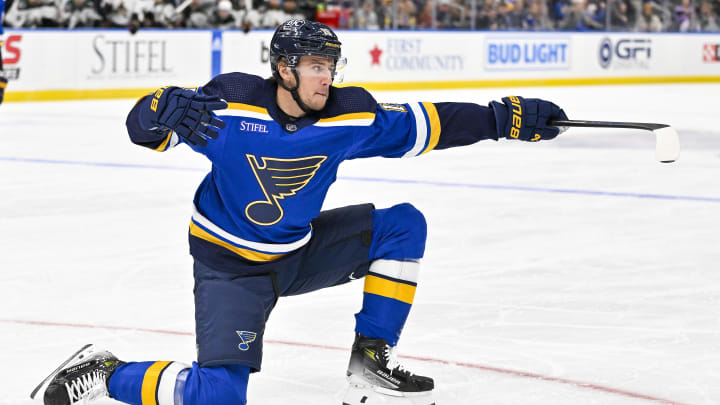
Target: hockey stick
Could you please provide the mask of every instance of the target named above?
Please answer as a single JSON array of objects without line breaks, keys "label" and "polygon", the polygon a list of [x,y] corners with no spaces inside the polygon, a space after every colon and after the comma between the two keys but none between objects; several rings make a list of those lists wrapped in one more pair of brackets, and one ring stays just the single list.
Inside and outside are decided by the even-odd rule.
[{"label": "hockey stick", "polygon": [[559,127],[581,127],[604,128],[616,128],[639,129],[651,131],[656,135],[656,159],[663,163],[671,163],[678,159],[680,148],[678,133],[670,126],[665,124],[649,123],[623,122],[599,121],[565,120],[555,120],[548,123],[552,126]]}]

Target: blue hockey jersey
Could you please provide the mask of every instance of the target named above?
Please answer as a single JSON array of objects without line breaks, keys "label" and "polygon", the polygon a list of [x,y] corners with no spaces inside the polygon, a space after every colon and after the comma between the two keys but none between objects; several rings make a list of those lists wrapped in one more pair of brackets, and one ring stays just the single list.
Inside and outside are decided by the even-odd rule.
[{"label": "blue hockey jersey", "polygon": [[[199,90],[202,94],[216,95],[228,102],[228,109],[214,112],[227,124],[216,140],[209,140],[207,147],[188,145],[212,161],[212,169],[199,186],[194,199],[194,211],[190,226],[190,252],[198,259],[216,263],[218,257],[259,262],[273,260],[306,244],[312,236],[311,221],[319,214],[328,189],[335,180],[339,165],[345,160],[375,156],[394,157],[415,157],[432,150],[473,143],[482,139],[497,139],[494,117],[490,108],[470,103],[437,103],[421,102],[402,104],[377,103],[366,90],[356,87],[332,88],[324,111],[295,120],[289,119],[278,107],[275,100],[277,85],[273,80],[240,73],[218,75]],[[184,141],[171,131],[147,130],[140,127],[138,114],[141,109],[149,107],[151,97],[146,96],[138,102],[128,116],[127,125],[132,142],[163,152]]]}]

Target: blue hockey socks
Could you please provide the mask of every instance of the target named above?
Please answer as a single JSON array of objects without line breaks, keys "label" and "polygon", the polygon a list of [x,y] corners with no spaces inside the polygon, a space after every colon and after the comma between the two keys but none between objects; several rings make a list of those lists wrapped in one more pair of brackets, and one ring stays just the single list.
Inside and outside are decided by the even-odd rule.
[{"label": "blue hockey socks", "polygon": [[365,279],[363,305],[361,312],[356,315],[356,332],[367,337],[385,339],[391,347],[396,345],[411,308],[415,293],[419,271],[419,262],[413,261],[381,260],[373,261]]},{"label": "blue hockey socks", "polygon": [[230,365],[200,368],[195,362],[191,367],[183,363],[163,361],[157,362],[138,362],[128,363],[117,368],[109,381],[109,390],[111,398],[133,405],[198,405],[231,404],[245,405],[247,387],[250,371],[250,367],[239,365]]},{"label": "blue hockey socks", "polygon": [[427,226],[423,215],[413,205],[405,203],[386,209],[378,209],[373,212],[373,239],[370,250],[370,258],[372,262],[365,280],[363,304],[361,312],[356,315],[356,332],[371,338],[384,338],[390,346],[396,345],[412,305],[417,284],[419,269],[418,261],[424,253],[427,231]]}]

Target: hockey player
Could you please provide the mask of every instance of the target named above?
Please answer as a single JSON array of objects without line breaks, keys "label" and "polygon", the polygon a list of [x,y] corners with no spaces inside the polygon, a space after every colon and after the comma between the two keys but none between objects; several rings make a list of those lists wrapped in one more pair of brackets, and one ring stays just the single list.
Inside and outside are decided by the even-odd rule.
[{"label": "hockey player", "polygon": [[554,138],[560,130],[547,125],[549,120],[568,118],[560,108],[548,101],[510,96],[487,107],[470,103],[435,103],[379,104],[365,89],[354,87],[332,87],[338,64],[342,64],[341,43],[328,26],[304,20],[289,20],[276,29],[270,44],[272,79],[239,73],[221,74],[197,90],[166,86],[141,99],[128,114],[127,127],[133,143],[162,152],[183,143],[212,161],[212,169],[197,189],[189,232],[190,251],[194,259],[197,361],[190,365],[170,361],[122,362],[108,352],[85,346],[48,377],[35,391],[48,404],[73,404],[85,399],[108,395],[127,404],[192,405],[245,404],[249,373],[260,371],[265,323],[279,297],[306,293],[365,277],[363,304],[358,314],[347,374],[350,384],[345,404],[432,404],[433,379],[412,373],[397,361],[394,351],[412,304],[426,239],[426,225],[423,215],[407,202],[383,210],[364,204],[320,212],[322,203],[342,161],[367,157],[414,157],[433,150],[471,144],[481,140],[505,138],[534,141]]},{"label": "hockey player", "polygon": [[3,64],[2,59],[2,49],[4,45],[3,38],[4,31],[2,22],[3,18],[3,14],[5,9],[5,0],[0,0],[0,104],[2,104],[4,97],[4,93],[7,86],[8,81],[4,72]]}]

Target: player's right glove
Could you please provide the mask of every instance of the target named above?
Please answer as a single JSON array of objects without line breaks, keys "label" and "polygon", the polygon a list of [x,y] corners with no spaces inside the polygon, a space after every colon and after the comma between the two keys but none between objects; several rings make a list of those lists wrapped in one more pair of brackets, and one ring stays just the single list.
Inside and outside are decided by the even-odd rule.
[{"label": "player's right glove", "polygon": [[540,99],[527,99],[515,96],[510,96],[502,99],[503,103],[492,101],[490,105],[496,118],[496,128],[498,136],[507,138],[533,142],[555,138],[561,130],[557,127],[549,126],[548,122],[552,120],[567,120],[568,118],[564,111],[551,102]]},{"label": "player's right glove", "polygon": [[217,129],[225,128],[225,123],[212,115],[211,111],[227,108],[227,103],[216,96],[208,96],[199,94],[192,90],[171,86],[158,89],[153,95],[148,106],[140,110],[139,117],[141,126],[147,130],[160,129],[170,129],[193,145],[206,146],[208,139],[217,139],[218,135]]}]

